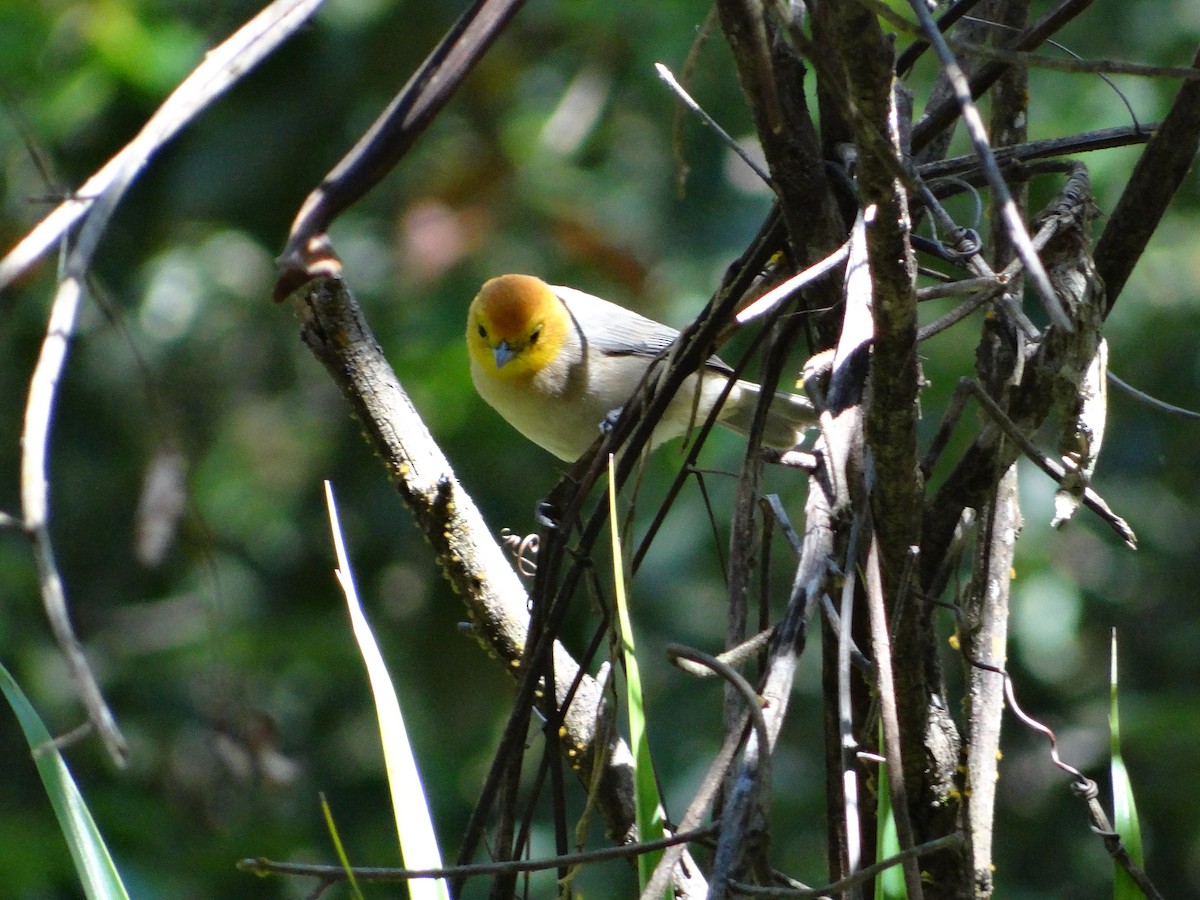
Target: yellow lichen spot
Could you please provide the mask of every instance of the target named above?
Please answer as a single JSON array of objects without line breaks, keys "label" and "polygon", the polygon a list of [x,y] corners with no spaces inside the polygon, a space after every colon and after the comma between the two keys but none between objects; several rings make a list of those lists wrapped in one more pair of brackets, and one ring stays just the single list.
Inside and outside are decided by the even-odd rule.
[{"label": "yellow lichen spot", "polygon": [[952,649],[959,651],[961,648],[961,644],[959,635],[957,630],[948,637],[948,642]]},{"label": "yellow lichen spot", "polygon": [[1010,567],[1009,578],[1014,581],[1017,576],[1017,573],[1015,567]]},{"label": "yellow lichen spot", "polygon": [[567,730],[564,724],[558,728],[558,737],[563,738],[567,736]]},{"label": "yellow lichen spot", "polygon": [[521,663],[520,659],[513,659],[509,661],[510,667],[514,669],[519,669]]},{"label": "yellow lichen spot", "polygon": [[997,748],[995,755],[997,761],[999,761],[1003,758],[1003,754],[1001,750]]},{"label": "yellow lichen spot", "polygon": [[568,748],[567,753],[568,757],[573,758],[577,756],[577,751],[573,748]]}]

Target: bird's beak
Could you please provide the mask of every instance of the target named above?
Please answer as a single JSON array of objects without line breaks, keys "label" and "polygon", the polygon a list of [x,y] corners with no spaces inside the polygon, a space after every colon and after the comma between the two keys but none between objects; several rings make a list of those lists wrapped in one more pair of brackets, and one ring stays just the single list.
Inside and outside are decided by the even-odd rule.
[{"label": "bird's beak", "polygon": [[495,360],[497,368],[501,368],[516,355],[516,350],[509,345],[507,341],[502,340],[493,350]]}]

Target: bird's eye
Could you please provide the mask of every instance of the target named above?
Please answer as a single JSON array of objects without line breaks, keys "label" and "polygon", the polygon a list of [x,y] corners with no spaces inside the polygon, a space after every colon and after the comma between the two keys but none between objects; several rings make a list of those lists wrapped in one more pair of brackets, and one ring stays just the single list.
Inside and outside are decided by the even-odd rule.
[{"label": "bird's eye", "polygon": [[540,325],[531,333],[529,340],[530,345],[536,344],[540,336],[542,328]]},{"label": "bird's eye", "polygon": [[477,329],[479,336],[486,339],[487,335],[487,331],[485,327],[481,324],[477,325]]}]

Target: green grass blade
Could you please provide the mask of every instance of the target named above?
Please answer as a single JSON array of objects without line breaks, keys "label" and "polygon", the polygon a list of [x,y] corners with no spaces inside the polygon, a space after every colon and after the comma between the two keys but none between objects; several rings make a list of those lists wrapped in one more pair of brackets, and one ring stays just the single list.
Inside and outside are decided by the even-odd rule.
[{"label": "green grass blade", "polygon": [[[1117,641],[1114,628],[1111,649],[1110,698],[1110,711],[1109,716],[1111,761],[1110,766],[1113,796],[1113,827],[1119,834],[1132,860],[1140,866],[1144,865],[1143,846],[1132,784],[1121,754],[1119,732]],[[1114,900],[1141,900],[1143,893],[1132,878],[1119,863],[1114,863]]]},{"label": "green grass blade", "polygon": [[[424,790],[404,724],[397,696],[385,664],[358,598],[341,534],[331,485],[327,480],[325,488],[338,563],[337,576],[346,598],[354,634],[367,669],[380,728],[384,757],[403,860],[406,868],[417,869],[442,868],[441,857]],[[408,884],[411,900],[449,900],[448,886],[443,879],[415,879]]]},{"label": "green grass blade", "polygon": [[[646,719],[632,627],[625,588],[623,556],[619,534],[614,457],[609,455],[609,504],[615,595],[619,631],[623,651],[631,750],[635,764],[635,801],[639,840],[644,841],[658,840],[664,836],[663,813],[647,738]],[[639,886],[644,889],[662,855],[662,851],[638,856]]]},{"label": "green grass blade", "polygon": [[62,757],[37,713],[8,671],[0,664],[0,685],[22,728],[61,829],[66,840],[86,896],[92,900],[128,899],[128,895],[105,844],[85,803]]},{"label": "green grass blade", "polygon": [[[892,809],[890,803],[890,789],[886,762],[881,761],[878,766],[877,805],[876,860],[882,860],[895,856],[901,850]],[[875,897],[879,900],[907,900],[907,891],[902,865],[895,865],[880,873],[876,881]],[[883,736],[880,728],[880,745],[882,749]]]},{"label": "green grass blade", "polygon": [[346,875],[351,894],[355,900],[364,900],[363,896],[336,826],[331,810],[324,793],[319,793],[319,799],[324,819],[340,863]]}]

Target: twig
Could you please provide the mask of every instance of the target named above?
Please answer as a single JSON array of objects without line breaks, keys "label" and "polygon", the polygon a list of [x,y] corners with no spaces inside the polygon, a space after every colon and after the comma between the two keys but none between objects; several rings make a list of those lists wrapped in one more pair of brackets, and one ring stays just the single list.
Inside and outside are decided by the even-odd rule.
[{"label": "twig", "polygon": [[729,897],[736,871],[765,817],[757,774],[765,756],[771,753],[786,715],[797,664],[806,644],[807,631],[815,608],[825,592],[824,584],[829,572],[828,562],[833,551],[834,533],[831,496],[826,491],[827,479],[818,475],[810,476],[805,511],[806,526],[801,557],[796,572],[787,608],[775,631],[761,691],[767,735],[765,745],[754,732],[747,740],[741,765],[723,812],[721,832],[710,878],[710,898]]},{"label": "twig", "polygon": [[1110,370],[1107,370],[1107,379],[1114,384],[1136,399],[1154,408],[1170,413],[1193,419],[1200,419],[1200,412],[1163,401],[1140,390],[1120,378]]},{"label": "twig", "polygon": [[[1040,469],[1061,486],[1067,474],[1064,467],[1041,452],[1032,442],[1012,421],[986,392],[972,379],[964,378],[959,385],[972,394],[1006,436],[1013,440],[1028,458]],[[1132,549],[1136,549],[1137,542],[1135,534],[1123,518],[1116,514],[1092,488],[1086,486],[1083,497],[1083,503],[1106,522],[1115,533]]]},{"label": "twig", "polygon": [[[768,740],[768,729],[763,715],[761,698],[744,676],[722,659],[678,643],[671,643],[666,646],[665,653],[669,662],[678,666],[682,660],[709,670],[720,677],[740,695],[759,741],[766,747]],[[760,767],[759,775],[764,786],[769,785],[770,779],[769,760]],[[679,666],[686,671],[692,671],[689,667]]]},{"label": "twig", "polygon": [[[1176,66],[1160,66],[1131,62],[1086,59],[1076,56],[1071,59],[1056,58],[1022,50],[991,46],[943,36],[948,46],[960,55],[972,55],[1009,65],[1016,65],[1074,74],[1111,74],[1161,78],[1174,78],[1189,81],[1200,79],[1200,72],[1193,68]],[[912,35],[924,36],[926,33],[920,25],[905,18],[879,0],[859,0],[899,30]],[[944,19],[937,22],[940,27]],[[938,28],[944,34],[945,28]]]},{"label": "twig", "polygon": [[[1039,46],[1092,4],[1093,0],[1061,0],[1054,7],[1047,11],[1028,27],[1012,38],[1007,48],[1014,50],[1030,50]],[[943,131],[960,111],[961,107],[953,96],[943,95],[928,103],[920,121],[913,127],[913,148],[917,153],[932,140],[933,136]],[[1009,68],[1008,64],[993,62],[982,65],[971,77],[968,85],[970,98],[977,98],[990,88]],[[977,31],[984,26],[976,20],[963,22]]]},{"label": "twig", "polygon": [[961,832],[955,832],[903,850],[892,856],[863,868],[854,874],[818,888],[788,888],[742,884],[736,885],[738,892],[747,896],[785,900],[817,900],[839,894],[864,883],[892,867],[943,849],[956,849],[962,846],[965,838]]},{"label": "twig", "polygon": [[398,94],[355,145],[305,199],[293,223],[284,251],[277,261],[281,273],[275,289],[275,299],[281,301],[309,278],[340,273],[340,265],[329,265],[333,259],[324,233],[334,218],[360,198],[400,161],[522,5],[525,0],[476,0],[433,49]]},{"label": "twig", "polygon": [[771,178],[748,153],[724,128],[695,101],[667,67],[661,63],[655,63],[655,68],[659,77],[671,90],[682,103],[720,136],[727,146],[741,158],[746,164],[768,187],[772,186]]},{"label": "twig", "polygon": [[[863,846],[862,823],[859,810],[859,793],[857,761],[856,756],[859,746],[854,730],[851,681],[851,650],[853,643],[851,636],[855,595],[858,583],[859,544],[864,516],[854,515],[847,544],[844,569],[845,577],[841,587],[841,603],[837,626],[837,712],[838,734],[841,753],[843,813],[845,840],[846,872],[852,875],[861,870]],[[862,893],[857,885],[850,889],[850,900],[861,900]]]},{"label": "twig", "polygon": [[[893,678],[892,654],[885,605],[883,576],[880,570],[880,547],[873,526],[869,526],[870,539],[866,564],[866,593],[873,654],[881,712],[891,805],[898,840],[903,851],[915,849],[915,836],[910,814],[902,750],[896,688]],[[921,874],[914,855],[904,858],[904,877],[909,899],[918,900],[923,897]]]},{"label": "twig", "polygon": [[[1029,141],[1016,145],[993,148],[993,154],[998,164],[1006,167],[1014,164],[1121,147],[1148,142],[1162,125],[1158,123],[1148,123],[1137,126],[1122,126],[1091,131],[1063,137]],[[955,175],[961,176],[980,167],[978,157],[971,155],[954,157],[926,163],[919,167],[919,174],[929,182]],[[935,191],[939,185],[933,184]]]},{"label": "twig", "polygon": [[51,310],[47,330],[32,377],[25,411],[21,442],[21,494],[23,526],[31,540],[43,603],[52,630],[90,721],[98,731],[113,762],[121,768],[127,763],[128,747],[103,696],[71,623],[63,581],[58,569],[49,530],[49,491],[48,458],[51,422],[58,384],[63,371],[82,296],[82,281],[76,277],[66,277],[59,285]]},{"label": "twig", "polygon": [[[632,857],[708,838],[715,833],[715,826],[709,826],[675,834],[658,840],[528,860],[514,860],[417,870],[386,867],[355,867],[351,870],[356,878],[366,881],[388,882],[459,877],[463,878],[539,871]],[[346,871],[343,866],[280,862],[260,857],[240,860],[237,864],[238,871],[259,875],[277,874],[312,877],[332,882],[346,879]]]},{"label": "twig", "polygon": [[737,324],[742,326],[757,318],[766,315],[794,295],[797,291],[836,269],[845,262],[849,253],[848,241],[831,254],[772,289],[739,311],[735,317]]},{"label": "twig", "polygon": [[[945,33],[958,21],[964,17],[975,6],[983,0],[957,0],[936,20],[939,31]],[[927,41],[917,40],[903,51],[897,59],[896,64],[896,71],[898,76],[903,77],[907,75],[921,55],[930,47]]]}]

